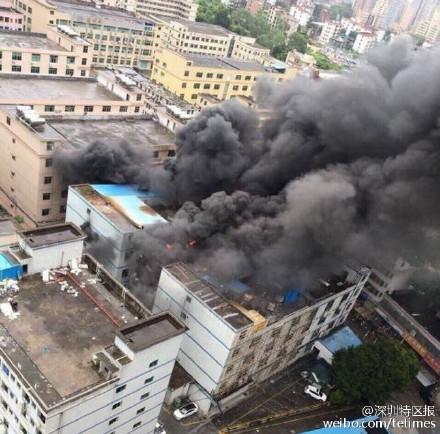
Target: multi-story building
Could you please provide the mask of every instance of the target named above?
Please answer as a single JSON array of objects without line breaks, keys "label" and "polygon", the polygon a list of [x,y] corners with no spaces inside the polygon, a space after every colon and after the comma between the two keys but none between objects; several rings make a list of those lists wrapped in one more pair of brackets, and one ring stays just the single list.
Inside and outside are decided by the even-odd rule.
[{"label": "multi-story building", "polygon": [[353,44],[353,50],[361,54],[365,53],[377,44],[377,37],[375,33],[369,32],[359,32],[357,35],[355,40]]},{"label": "multi-story building", "polygon": [[12,7],[12,1],[6,0],[0,0],[0,30],[19,31],[23,31],[23,15]]},{"label": "multi-story building", "polygon": [[155,40],[158,47],[167,48],[180,53],[197,54],[252,61],[263,63],[264,59],[269,57],[270,50],[257,44],[255,38],[238,35],[222,27],[211,24],[199,22],[192,22],[188,20],[156,17],[155,36]]},{"label": "multi-story building", "polygon": [[254,289],[240,282],[221,285],[205,272],[199,272],[182,262],[163,267],[154,301],[153,312],[171,311],[188,326],[177,358],[180,364],[197,382],[210,398],[200,403],[204,411],[208,411],[211,403],[216,403],[221,407],[226,397],[239,390],[243,392],[290,365],[312,350],[315,341],[343,323],[354,305],[368,277],[369,271],[365,269],[356,272],[351,270],[343,275],[319,282],[312,288],[302,291],[295,290],[277,293],[268,289]]},{"label": "multi-story building", "polygon": [[69,186],[66,216],[66,220],[87,228],[93,239],[101,241],[101,247],[95,256],[117,280],[126,282],[130,279],[129,258],[133,248],[131,241],[135,233],[156,224],[166,224],[167,220],[160,215],[148,205],[148,201],[155,198],[151,193],[130,185],[79,185]]},{"label": "multi-story building", "polygon": [[58,26],[48,26],[47,34],[23,32],[0,32],[0,73],[23,74],[72,77],[88,77],[90,73],[91,59],[90,44],[81,38],[68,27]]},{"label": "multi-story building", "polygon": [[92,57],[93,64],[98,66],[117,65],[136,67],[140,69],[150,69],[153,56],[154,34],[154,20],[145,17],[139,18],[133,13],[117,9],[97,6],[93,3],[81,2],[66,2],[54,0],[45,1],[41,0],[16,0],[15,7],[25,15],[25,30],[34,32],[47,33],[47,25],[54,24],[63,25],[72,27],[81,37],[91,43]]},{"label": "multi-story building", "polygon": [[338,22],[327,22],[323,24],[320,36],[319,37],[319,42],[325,45],[327,45],[338,33],[341,29],[342,28],[340,23]]},{"label": "multi-story building", "polygon": [[[4,253],[24,277],[4,288],[1,295],[0,335],[3,343],[0,349],[1,406],[0,411],[3,423],[11,433],[25,432],[43,434],[58,432],[77,434],[129,433],[138,432],[153,434],[185,329],[183,324],[169,313],[154,315],[126,288],[117,282],[91,256],[82,256],[83,232],[73,225],[61,225],[22,232],[17,246]],[[42,273],[32,274],[32,270],[43,269]]]},{"label": "multi-story building", "polygon": [[311,9],[303,7],[297,6],[293,6],[290,8],[289,15],[291,16],[297,21],[299,25],[303,27],[307,25],[312,16],[313,11]]},{"label": "multi-story building", "polygon": [[266,21],[271,28],[278,26],[281,22],[286,20],[287,11],[283,8],[275,5],[273,6],[267,7],[264,11]]},{"label": "multi-story building", "polygon": [[246,4],[246,8],[252,15],[256,15],[258,12],[262,11],[265,5],[265,0],[247,0]]},{"label": "multi-story building", "polygon": [[122,94],[123,83],[112,84],[111,80],[105,83],[108,88],[91,79],[45,79],[26,76],[22,78],[7,76],[0,78],[0,86],[4,90],[0,96],[0,147],[3,158],[0,164],[0,200],[12,215],[21,215],[30,224],[45,224],[63,219],[66,205],[67,189],[60,172],[54,165],[54,153],[59,146],[71,146],[76,147],[87,146],[98,140],[121,147],[128,141],[134,146],[150,148],[152,153],[163,148],[174,151],[173,135],[152,120],[145,119],[143,93],[135,86],[131,86]]},{"label": "multi-story building", "polygon": [[277,70],[268,66],[266,67],[258,63],[241,61],[234,59],[179,53],[166,49],[158,49],[156,53],[152,76],[152,80],[160,84],[166,89],[177,95],[182,99],[196,105],[200,94],[207,94],[215,97],[220,101],[226,100],[232,97],[241,95],[246,96],[251,96],[253,86],[256,80],[263,75],[277,81],[282,81],[290,78],[297,73],[295,69],[286,66],[284,70]]},{"label": "multi-story building", "polygon": [[426,41],[433,44],[440,41],[440,4],[433,12],[430,18],[426,20],[419,20],[412,30],[413,34],[422,38]]}]

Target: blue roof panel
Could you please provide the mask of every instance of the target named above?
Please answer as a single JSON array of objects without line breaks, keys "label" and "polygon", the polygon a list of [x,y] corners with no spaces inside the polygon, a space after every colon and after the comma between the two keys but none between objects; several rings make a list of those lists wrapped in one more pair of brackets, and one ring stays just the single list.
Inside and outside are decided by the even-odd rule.
[{"label": "blue roof panel", "polygon": [[319,341],[332,353],[334,353],[339,350],[358,346],[362,344],[361,340],[357,336],[347,325],[338,331]]}]

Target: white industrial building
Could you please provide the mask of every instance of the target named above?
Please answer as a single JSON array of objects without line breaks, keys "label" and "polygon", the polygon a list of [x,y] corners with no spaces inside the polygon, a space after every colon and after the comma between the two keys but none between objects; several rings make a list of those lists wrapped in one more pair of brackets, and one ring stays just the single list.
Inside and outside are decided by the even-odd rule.
[{"label": "white industrial building", "polygon": [[96,254],[97,258],[116,279],[125,282],[129,279],[129,256],[133,247],[131,240],[134,233],[142,230],[147,226],[167,223],[167,220],[160,215],[147,204],[148,199],[155,199],[153,195],[134,186],[126,185],[107,185],[78,185],[69,187],[68,200],[66,211],[66,220],[74,223],[79,226],[84,227],[94,240],[100,242],[102,246]]},{"label": "white industrial building", "polygon": [[319,282],[316,287],[305,291],[290,291],[280,294],[261,289],[256,290],[239,282],[227,285],[221,285],[205,273],[199,273],[184,263],[178,263],[163,268],[154,301],[153,312],[169,311],[185,323],[188,329],[183,339],[177,359],[182,367],[193,377],[206,397],[198,403],[202,411],[206,412],[219,407],[225,410],[232,399],[291,364],[312,350],[314,342],[344,322],[368,279],[369,270],[363,269],[358,272],[352,270],[342,276]]},{"label": "white industrial building", "polygon": [[[153,433],[166,393],[185,328],[183,324],[169,313],[154,315],[122,285],[117,282],[91,257],[72,248],[66,249],[67,243],[82,242],[83,235],[80,230],[70,235],[73,240],[67,241],[66,227],[37,229],[21,238],[27,243],[9,252],[19,263],[28,259],[27,249],[32,241],[41,245],[31,251],[33,264],[41,264],[40,258],[48,258],[47,253],[56,247],[55,238],[60,238],[59,249],[67,252],[63,260],[57,254],[58,266],[39,274],[27,274],[19,282],[3,281],[0,287],[0,384],[0,422],[7,433],[64,434],[96,434]],[[47,262],[47,267],[53,267],[54,262]],[[67,256],[70,265],[64,267]]]}]

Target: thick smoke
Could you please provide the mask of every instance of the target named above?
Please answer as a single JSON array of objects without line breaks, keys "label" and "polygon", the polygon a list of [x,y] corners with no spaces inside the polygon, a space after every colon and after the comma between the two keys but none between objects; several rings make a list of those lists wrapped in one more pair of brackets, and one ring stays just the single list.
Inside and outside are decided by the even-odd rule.
[{"label": "thick smoke", "polygon": [[337,269],[341,258],[354,257],[368,264],[369,259],[405,257],[410,261],[438,267],[440,199],[440,50],[417,52],[406,42],[400,40],[369,55],[364,65],[334,80],[313,81],[299,77],[288,83],[276,86],[262,80],[257,87],[256,96],[260,107],[264,107],[264,120],[254,111],[232,101],[205,110],[176,135],[177,157],[163,168],[149,169],[147,163],[131,160],[129,153],[123,151],[123,158],[112,158],[109,164],[94,148],[76,158],[73,167],[80,172],[84,160],[102,168],[99,180],[104,176],[117,182],[140,181],[159,192],[179,209],[171,223],[151,228],[138,236],[133,257],[141,281],[147,281],[161,265],[177,260],[185,260],[206,268],[226,279],[249,277],[260,284],[268,286],[304,285]]}]

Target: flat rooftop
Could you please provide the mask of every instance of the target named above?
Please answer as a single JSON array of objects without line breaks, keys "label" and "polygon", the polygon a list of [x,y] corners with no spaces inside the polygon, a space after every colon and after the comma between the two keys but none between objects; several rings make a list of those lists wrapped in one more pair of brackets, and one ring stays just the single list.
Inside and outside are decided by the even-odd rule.
[{"label": "flat rooftop", "polygon": [[69,187],[83,197],[88,203],[117,227],[122,232],[130,232],[150,225],[168,223],[165,219],[146,203],[148,199],[156,198],[155,194],[144,190],[140,190],[138,187],[130,185],[115,185],[111,184],[95,185],[84,184]]},{"label": "flat rooftop", "polygon": [[193,21],[181,18],[159,16],[157,17],[163,21],[171,23],[175,22],[184,26],[187,27],[190,32],[220,36],[227,36],[232,35],[234,33],[220,26],[213,24],[201,22]]},{"label": "flat rooftop", "polygon": [[153,120],[140,119],[132,120],[123,119],[74,121],[76,120],[56,120],[54,119],[49,121],[50,125],[70,142],[74,146],[80,148],[88,145],[99,139],[114,145],[121,145],[128,142],[132,145],[149,148],[174,145],[175,138],[174,134]]},{"label": "flat rooftop", "polygon": [[135,351],[141,351],[168,339],[178,335],[186,331],[186,327],[170,314],[166,312],[140,320],[133,324],[123,327],[119,330],[118,335],[131,350]]},{"label": "flat rooftop", "polygon": [[56,102],[61,100],[65,103],[74,103],[77,101],[121,101],[121,99],[96,82],[89,79],[81,79],[39,78],[29,76],[23,77],[2,77],[0,79],[0,104],[33,104],[35,100],[52,101],[48,104],[56,104]]},{"label": "flat rooftop", "polygon": [[80,240],[85,239],[87,235],[79,228],[71,223],[62,224],[48,227],[47,228],[43,227],[19,232],[19,235],[30,247],[35,248],[43,247],[51,245]]},{"label": "flat rooftop", "polygon": [[187,59],[187,60],[192,62],[194,66],[197,66],[211,68],[225,69],[241,71],[273,72],[272,70],[263,66],[263,65],[256,62],[236,60],[237,59],[216,57],[207,55],[203,55],[183,53],[178,53]]},{"label": "flat rooftop", "polygon": [[[120,326],[137,320],[130,310],[122,305],[121,301],[112,295],[100,280],[90,270],[83,270],[77,275],[70,277],[62,270],[58,270],[55,279],[49,282],[43,282],[40,274],[26,277],[18,283],[19,291],[12,297],[18,304],[19,317],[13,318],[0,313],[0,338],[2,342],[1,350],[14,367],[17,375],[22,375],[29,385],[30,390],[47,408],[54,405],[81,391],[85,391],[106,381],[92,366],[92,358],[93,354],[112,344],[116,333]],[[61,290],[61,284],[64,280],[75,291]],[[5,295],[0,299],[0,303],[7,303],[9,295]]]},{"label": "flat rooftop", "polygon": [[57,44],[53,41],[49,40],[44,34],[27,32],[10,32],[0,31],[0,46],[3,48],[32,49],[37,50],[50,50],[64,52],[62,51],[68,52],[64,48]]},{"label": "flat rooftop", "polygon": [[220,293],[213,285],[195,272],[189,265],[182,263],[175,263],[163,268],[178,280],[195,296],[203,303],[217,316],[237,331],[252,324],[252,321],[224,297]]},{"label": "flat rooftop", "polygon": [[66,2],[55,0],[50,0],[47,2],[55,7],[60,11],[71,15],[72,21],[85,22],[98,22],[104,25],[113,25],[122,28],[127,28],[137,30],[144,30],[146,26],[150,26],[154,24],[154,21],[145,17],[141,19],[129,12],[114,8],[108,8],[104,6],[97,7],[93,4],[85,2]]}]

